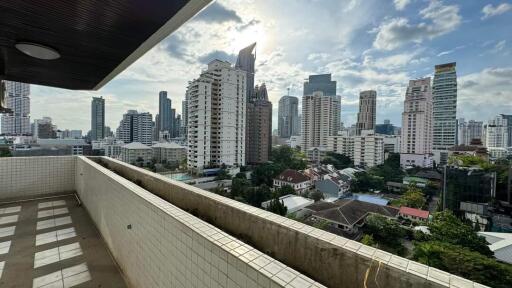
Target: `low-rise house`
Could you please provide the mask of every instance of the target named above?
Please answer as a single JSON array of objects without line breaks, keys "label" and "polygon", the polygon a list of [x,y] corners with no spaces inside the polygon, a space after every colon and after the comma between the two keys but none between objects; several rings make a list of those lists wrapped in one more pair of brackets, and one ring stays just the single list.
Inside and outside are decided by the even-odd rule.
[{"label": "low-rise house", "polygon": [[165,162],[170,163],[179,163],[184,160],[187,156],[187,147],[179,145],[175,143],[165,142],[162,142],[155,144],[151,147],[153,150],[153,156],[157,163],[161,163]]},{"label": "low-rise house", "polygon": [[[314,200],[307,198],[295,195],[290,194],[280,197],[279,199],[287,209],[287,214],[291,214],[296,212],[314,203]],[[271,200],[262,203],[261,206],[265,209],[269,207]]]},{"label": "low-rise house", "polygon": [[399,210],[397,208],[389,206],[382,206],[357,200],[349,199],[341,199],[331,203],[321,202],[315,203],[304,208],[302,214],[306,217],[308,212],[310,212],[312,221],[323,220],[328,222],[331,227],[338,229],[344,232],[353,233],[357,233],[360,227],[362,227],[367,216],[371,214],[376,214],[391,218],[396,218]]},{"label": "low-rise house", "polygon": [[134,165],[141,163],[142,164],[147,164],[151,163],[153,156],[153,151],[150,147],[143,144],[139,142],[132,142],[121,147],[120,161]]},{"label": "low-rise house", "polygon": [[288,185],[292,187],[299,195],[305,192],[310,189],[311,185],[311,181],[310,181],[309,177],[298,171],[290,169],[287,169],[273,179],[273,184],[274,188],[279,188]]},{"label": "low-rise house", "polygon": [[414,183],[415,186],[419,188],[425,188],[428,184],[429,181],[423,178],[415,177],[411,176],[407,176],[403,178],[403,183],[406,187],[407,186]]},{"label": "low-rise house", "polygon": [[319,180],[315,182],[315,188],[321,192],[325,195],[329,195],[335,197],[341,197],[350,191],[350,178],[347,176],[342,174],[337,176],[327,176],[323,179]]},{"label": "low-rise house", "polygon": [[400,217],[414,221],[428,221],[429,215],[429,211],[403,206],[401,206],[398,214]]}]

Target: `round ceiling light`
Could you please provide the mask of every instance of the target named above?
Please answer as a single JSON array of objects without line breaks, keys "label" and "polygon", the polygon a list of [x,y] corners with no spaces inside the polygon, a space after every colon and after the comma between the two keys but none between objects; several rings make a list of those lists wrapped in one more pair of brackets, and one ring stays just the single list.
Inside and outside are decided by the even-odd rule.
[{"label": "round ceiling light", "polygon": [[60,56],[59,52],[54,49],[50,47],[35,43],[25,42],[18,42],[15,46],[18,50],[29,56],[40,59],[45,60],[54,60],[60,58]]}]

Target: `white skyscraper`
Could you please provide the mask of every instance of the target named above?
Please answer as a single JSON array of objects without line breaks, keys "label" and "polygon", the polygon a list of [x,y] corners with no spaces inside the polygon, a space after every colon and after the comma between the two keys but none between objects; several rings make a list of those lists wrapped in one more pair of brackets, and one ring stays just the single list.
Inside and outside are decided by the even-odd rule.
[{"label": "white skyscraper", "polygon": [[245,133],[246,111],[246,72],[232,67],[229,62],[215,60],[208,63],[208,69],[202,73],[198,78],[190,82],[187,89],[188,119],[188,151],[187,160],[189,169],[199,173],[206,167],[219,167],[223,164],[230,166],[238,166],[245,165]]},{"label": "white skyscraper", "polygon": [[456,63],[447,63],[449,64],[436,65],[432,89],[433,93],[433,150],[446,150],[456,144],[456,136],[457,126],[456,122],[457,94],[457,86]]},{"label": "white skyscraper", "polygon": [[401,144],[400,154],[401,153],[400,161],[402,166],[417,166],[426,167],[431,166],[432,142],[433,144],[432,129],[432,114],[433,116],[432,92],[430,78],[422,78],[424,79],[410,80],[406,92],[404,104],[404,111],[402,115]]},{"label": "white skyscraper", "polygon": [[301,147],[304,152],[311,148],[318,147],[327,148],[328,136],[336,135],[340,128],[341,98],[340,96],[324,95],[323,92],[317,91],[310,95],[303,96],[302,103],[302,122],[301,129],[302,143]]},{"label": "white skyscraper", "polygon": [[135,110],[128,110],[127,114],[124,114],[122,119],[117,130],[117,139],[126,143],[139,142],[146,145],[152,145],[152,125],[153,127],[152,119],[152,115],[148,112],[139,113]]},{"label": "white skyscraper", "polygon": [[485,127],[485,145],[487,148],[490,156],[494,158],[501,158],[506,156],[509,150],[508,143],[508,123],[506,118],[501,115],[499,115],[494,118],[489,120],[487,125]]},{"label": "white skyscraper", "polygon": [[377,95],[376,91],[372,90],[367,90],[369,91],[364,91],[360,92],[359,105],[359,111],[357,115],[356,134],[361,136],[361,131],[366,130],[374,130],[376,122],[376,99]]},{"label": "white skyscraper", "polygon": [[1,120],[1,133],[8,135],[26,135],[31,134],[30,118],[29,113],[30,115],[30,88],[29,84],[9,81],[2,81],[1,85],[5,85],[5,107],[11,110],[11,113],[2,114]]}]

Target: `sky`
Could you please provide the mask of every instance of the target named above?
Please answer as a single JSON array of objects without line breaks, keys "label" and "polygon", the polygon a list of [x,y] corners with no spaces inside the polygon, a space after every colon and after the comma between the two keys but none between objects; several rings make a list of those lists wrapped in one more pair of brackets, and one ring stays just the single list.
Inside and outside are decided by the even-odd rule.
[{"label": "sky", "polygon": [[290,91],[290,95],[301,96],[304,79],[310,74],[331,73],[337,82],[337,94],[342,96],[342,120],[347,126],[356,122],[359,91],[372,89],[377,91],[377,124],[389,119],[395,125],[400,126],[405,90],[410,79],[433,76],[434,65],[457,61],[458,87],[457,117],[485,121],[500,113],[512,113],[512,1],[375,0],[221,0],[214,2],[143,56],[99,91],[76,91],[31,85],[31,119],[50,116],[60,129],[82,129],[84,133],[90,129],[90,104],[92,96],[103,96],[106,100],[106,124],[115,130],[127,109],[151,112],[154,117],[158,109],[158,92],[166,89],[174,107],[180,113],[188,81],[197,78],[208,62],[214,59],[227,60],[234,64],[238,50],[257,41],[255,84],[266,83],[273,109],[273,127],[277,128],[278,99]]}]

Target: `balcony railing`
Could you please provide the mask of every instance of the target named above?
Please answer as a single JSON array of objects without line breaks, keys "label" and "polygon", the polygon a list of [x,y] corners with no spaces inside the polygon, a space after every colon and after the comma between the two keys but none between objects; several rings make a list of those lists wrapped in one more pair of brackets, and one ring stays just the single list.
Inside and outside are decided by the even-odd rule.
[{"label": "balcony railing", "polygon": [[315,228],[304,224],[194,187],[107,157],[89,158],[76,156],[56,157],[0,158],[0,201],[39,197],[76,192],[102,236],[106,244],[128,283],[134,287],[210,287],[214,286],[227,287],[347,287],[485,287],[478,284],[450,274]]}]

